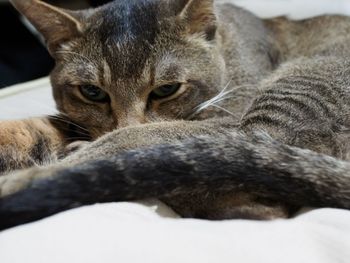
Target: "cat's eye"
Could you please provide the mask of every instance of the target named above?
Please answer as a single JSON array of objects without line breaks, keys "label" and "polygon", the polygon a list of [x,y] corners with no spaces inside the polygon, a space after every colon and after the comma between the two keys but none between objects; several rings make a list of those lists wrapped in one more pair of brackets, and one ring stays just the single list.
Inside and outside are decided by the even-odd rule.
[{"label": "cat's eye", "polygon": [[108,94],[106,92],[99,88],[93,85],[83,85],[79,87],[80,93],[87,99],[91,101],[96,102],[104,103],[109,102],[110,98]]},{"label": "cat's eye", "polygon": [[172,96],[173,95],[179,90],[182,84],[180,83],[175,83],[177,84],[164,85],[157,88],[152,91],[151,96],[152,99],[160,99]]}]

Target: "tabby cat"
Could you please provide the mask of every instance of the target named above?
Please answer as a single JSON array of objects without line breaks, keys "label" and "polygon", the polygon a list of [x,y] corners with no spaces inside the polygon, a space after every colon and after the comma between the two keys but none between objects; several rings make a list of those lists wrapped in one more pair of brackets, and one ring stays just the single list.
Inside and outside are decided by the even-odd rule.
[{"label": "tabby cat", "polygon": [[343,16],[325,16],[299,21],[292,21],[284,17],[263,20],[244,10],[229,4],[214,4],[212,0],[117,0],[98,8],[78,11],[60,9],[38,0],[11,0],[12,4],[42,33],[56,65],[51,75],[53,92],[60,115],[29,120],[1,122],[0,165],[3,175],[0,179],[0,225],[2,229],[38,219],[74,207],[99,202],[134,200],[146,198],[159,198],[184,217],[215,219],[239,218],[266,219],[291,216],[301,206],[350,208],[350,18]]}]

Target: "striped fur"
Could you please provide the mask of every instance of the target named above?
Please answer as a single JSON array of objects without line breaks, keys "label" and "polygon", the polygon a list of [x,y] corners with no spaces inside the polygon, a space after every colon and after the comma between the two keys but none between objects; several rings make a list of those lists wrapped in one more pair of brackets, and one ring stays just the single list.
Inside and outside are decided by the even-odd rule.
[{"label": "striped fur", "polygon": [[[247,12],[231,5],[218,5],[214,9],[212,0],[170,0],[115,1],[95,10],[74,12],[58,9],[36,0],[11,0],[43,32],[56,59],[57,64],[51,76],[55,98],[59,109],[74,127],[80,127],[85,139],[95,139],[92,143],[54,164],[8,174],[0,178],[0,227],[5,228],[32,221],[73,207],[99,202],[133,200],[152,197],[161,199],[183,216],[213,219],[241,218],[266,219],[290,216],[301,206],[350,208],[350,19],[343,16],[324,16],[301,21],[291,21],[285,18],[262,20]],[[92,103],[82,99],[77,89],[84,79],[83,84],[97,85],[111,96],[110,105]],[[181,92],[164,101],[151,102],[148,93],[165,81],[183,82]],[[78,139],[71,125],[63,133],[61,125],[57,125],[63,146],[67,137]],[[57,19],[53,21],[43,18],[35,11],[44,9]],[[54,33],[43,29],[57,27],[57,22],[64,27]],[[29,2],[41,8],[27,8]]]},{"label": "striped fur", "polygon": [[[155,197],[168,200],[178,196],[191,194],[205,196],[209,193],[218,191],[222,193],[243,192],[271,200],[281,200],[288,205],[297,206],[334,207],[350,209],[350,163],[310,151],[284,145],[264,134],[255,134],[251,137],[233,132],[229,134],[193,139],[177,144],[156,146],[143,150],[135,150],[105,159],[87,162],[70,168],[54,167],[50,170],[35,168],[26,172],[26,176],[35,176],[37,180],[31,180],[25,189],[14,194],[5,196],[0,202],[1,229],[28,222],[68,209],[87,204],[102,202],[135,200]],[[239,210],[233,212],[240,216]]]}]

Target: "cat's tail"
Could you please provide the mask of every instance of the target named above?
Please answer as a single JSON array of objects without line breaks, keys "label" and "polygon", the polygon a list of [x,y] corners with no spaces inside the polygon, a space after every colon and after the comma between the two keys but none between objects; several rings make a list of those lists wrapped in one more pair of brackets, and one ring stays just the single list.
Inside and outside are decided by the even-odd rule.
[{"label": "cat's tail", "polygon": [[[105,160],[97,160],[71,168],[59,168],[50,172],[52,177],[31,181],[27,188],[0,200],[0,228],[5,228],[31,221],[77,206],[99,202],[135,200],[146,198],[159,198],[188,193],[203,193],[213,191],[245,191],[298,206],[331,207],[350,209],[350,163],[310,151],[284,145],[272,139],[265,134],[256,134],[250,138],[240,132],[225,136],[196,138],[179,144],[155,146],[150,148],[130,151]],[[38,169],[38,173],[48,173],[50,171]]]}]

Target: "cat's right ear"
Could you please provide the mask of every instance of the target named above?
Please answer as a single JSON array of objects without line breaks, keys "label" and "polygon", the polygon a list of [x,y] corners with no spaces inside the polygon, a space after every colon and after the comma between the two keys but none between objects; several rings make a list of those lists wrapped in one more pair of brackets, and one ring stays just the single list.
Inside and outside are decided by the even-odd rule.
[{"label": "cat's right ear", "polygon": [[214,10],[214,0],[170,0],[175,4],[174,8],[177,14],[177,17],[186,24],[187,32],[190,34],[200,34],[204,35],[207,40],[211,40],[215,37],[216,29],[217,29],[216,18]]},{"label": "cat's right ear", "polygon": [[48,49],[52,56],[55,57],[55,52],[59,49],[61,45],[70,40],[82,34],[82,25],[79,20],[78,13],[77,13],[59,8],[38,0],[10,0],[13,6],[29,20],[38,31],[42,34],[46,41]]}]

